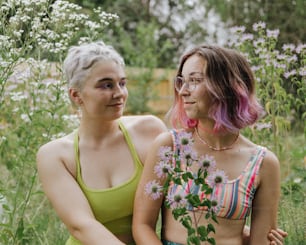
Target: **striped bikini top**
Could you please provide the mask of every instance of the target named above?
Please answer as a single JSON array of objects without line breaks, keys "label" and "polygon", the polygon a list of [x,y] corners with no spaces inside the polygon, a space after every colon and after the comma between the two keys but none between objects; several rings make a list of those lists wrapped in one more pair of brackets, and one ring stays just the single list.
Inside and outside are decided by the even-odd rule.
[{"label": "striped bikini top", "polygon": [[[260,167],[267,149],[261,146],[257,146],[250,158],[244,170],[237,178],[215,186],[209,198],[218,202],[218,209],[215,210],[217,217],[237,220],[246,219],[250,214],[255,193],[259,183],[259,179],[258,176]],[[203,197],[203,193],[201,193],[201,186],[195,184],[193,180],[189,180],[185,183],[182,179],[182,185],[171,183],[168,192],[171,194],[180,193],[185,195],[190,193],[199,195],[201,200]],[[173,129],[172,132],[173,138],[175,143],[176,132]],[[174,150],[176,153],[179,146],[174,144]]]}]

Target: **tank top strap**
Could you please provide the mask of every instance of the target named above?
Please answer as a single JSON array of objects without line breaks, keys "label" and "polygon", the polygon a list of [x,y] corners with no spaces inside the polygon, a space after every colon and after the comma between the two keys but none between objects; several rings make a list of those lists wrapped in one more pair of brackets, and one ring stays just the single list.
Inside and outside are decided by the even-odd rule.
[{"label": "tank top strap", "polygon": [[135,161],[137,162],[137,165],[143,166],[142,162],[140,160],[134,145],[132,142],[131,138],[123,123],[119,119],[118,124],[119,122],[119,126],[124,136],[131,153],[134,160]]},{"label": "tank top strap", "polygon": [[79,156],[79,140],[78,129],[76,129],[74,133],[74,150],[76,166],[76,178],[78,179],[80,177],[81,173],[80,161]]}]

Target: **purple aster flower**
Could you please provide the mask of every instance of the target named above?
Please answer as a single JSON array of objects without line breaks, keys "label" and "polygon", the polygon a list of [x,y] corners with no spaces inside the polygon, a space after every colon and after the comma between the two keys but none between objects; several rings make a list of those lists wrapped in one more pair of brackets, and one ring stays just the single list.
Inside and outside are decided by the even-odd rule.
[{"label": "purple aster flower", "polygon": [[279,35],[279,30],[278,29],[272,30],[267,29],[267,37],[268,37],[272,38],[277,39],[277,38]]},{"label": "purple aster flower", "polygon": [[192,134],[193,133],[188,133],[184,131],[182,131],[178,133],[179,143],[182,147],[189,146],[191,147],[193,143]]},{"label": "purple aster flower", "polygon": [[148,182],[145,186],[145,194],[146,194],[152,198],[154,200],[159,199],[161,197],[163,188],[156,180],[155,180]]},{"label": "purple aster flower", "polygon": [[184,197],[187,196],[183,193],[168,193],[166,197],[166,202],[168,202],[168,203],[172,209],[174,209],[178,208],[185,207],[187,203],[187,199]]},{"label": "purple aster flower", "polygon": [[306,44],[301,44],[296,47],[296,52],[299,54],[303,52],[303,50],[306,50]]},{"label": "purple aster flower", "polygon": [[306,76],[306,67],[304,66],[305,67],[301,67],[299,73],[299,75],[304,76]]},{"label": "purple aster flower", "polygon": [[254,39],[254,35],[252,34],[247,33],[247,34],[242,35],[241,39],[243,42],[249,40],[253,40]]},{"label": "purple aster flower", "polygon": [[265,29],[266,27],[266,23],[261,21],[257,22],[259,23],[254,23],[253,26],[253,30],[255,31],[259,31],[261,29]]},{"label": "purple aster flower", "polygon": [[180,159],[182,163],[183,164],[187,166],[191,166],[193,163],[197,158],[197,152],[196,152],[190,147],[186,147],[180,154]]},{"label": "purple aster flower", "polygon": [[159,150],[158,155],[162,161],[169,162],[172,157],[173,153],[172,152],[171,147],[167,146],[161,146]]},{"label": "purple aster flower", "polygon": [[295,46],[294,44],[284,44],[282,47],[283,50],[286,51],[290,51],[290,52],[294,51],[296,47]]},{"label": "purple aster flower", "polygon": [[284,73],[284,77],[287,78],[291,77],[292,76],[296,75],[296,70],[294,69],[290,71]]},{"label": "purple aster flower", "polygon": [[215,212],[216,214],[221,208],[221,203],[220,205],[216,199],[212,199],[210,200],[211,202],[211,210]]},{"label": "purple aster flower", "polygon": [[167,176],[168,173],[173,173],[173,171],[174,167],[168,162],[160,161],[156,166],[155,164],[154,170],[154,174],[155,172],[158,177],[158,178],[162,178]]},{"label": "purple aster flower", "polygon": [[223,170],[218,170],[214,171],[209,175],[207,179],[207,183],[212,187],[213,187],[220,184],[225,183],[227,182],[228,178]]},{"label": "purple aster flower", "polygon": [[257,130],[259,130],[259,131],[263,129],[267,129],[272,128],[272,126],[271,122],[267,122],[269,123],[256,123],[255,125]]},{"label": "purple aster flower", "polygon": [[233,33],[244,33],[246,29],[246,27],[244,26],[237,26],[230,28],[230,31]]},{"label": "purple aster flower", "polygon": [[209,173],[210,173],[215,170],[216,166],[216,162],[213,156],[210,156],[206,154],[206,155],[200,157],[198,161],[198,166],[203,170],[208,172]]}]

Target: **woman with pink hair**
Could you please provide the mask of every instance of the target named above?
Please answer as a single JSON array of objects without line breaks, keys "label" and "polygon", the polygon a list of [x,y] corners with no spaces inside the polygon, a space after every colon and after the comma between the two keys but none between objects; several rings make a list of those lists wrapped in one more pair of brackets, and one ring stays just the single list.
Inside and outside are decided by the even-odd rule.
[{"label": "woman with pink hair", "polygon": [[[177,183],[170,183],[166,194],[161,193],[162,198],[151,198],[144,189],[148,182],[165,184],[165,178],[158,176],[156,169],[161,160],[158,154],[163,147],[170,147],[179,155],[178,149],[182,149],[182,144],[176,139],[177,135],[185,133],[190,135],[193,142],[192,150],[199,155],[214,157],[217,168],[227,175],[225,181],[213,187],[211,195],[217,202],[219,208],[214,211],[219,224],[214,224],[215,232],[212,237],[218,245],[269,244],[282,244],[282,231],[276,232],[278,202],[280,194],[280,165],[276,155],[265,147],[256,144],[242,135],[239,130],[254,124],[264,112],[255,95],[255,80],[249,64],[245,58],[237,51],[217,46],[201,45],[186,52],[181,59],[174,83],[175,101],[168,115],[175,130],[163,133],[157,137],[146,160],[144,170],[136,193],[133,222],[133,235],[137,244],[156,244],[179,245],[186,244],[188,234],[184,226],[173,217],[170,207],[165,208],[164,202],[174,193],[182,198],[188,194],[192,188],[198,190],[196,194],[201,198],[203,189],[193,187],[197,185],[196,181],[186,183],[185,179],[181,180],[182,184],[180,189]],[[161,241],[154,231],[160,209],[162,209],[162,220]],[[205,218],[205,214],[201,213],[198,218],[198,225],[206,226],[211,220]],[[244,228],[250,215],[250,236],[244,237]],[[200,167],[192,163],[188,168],[181,170],[197,173]],[[273,235],[281,239],[270,242],[268,235],[273,228]],[[206,241],[200,244],[208,244]]]}]

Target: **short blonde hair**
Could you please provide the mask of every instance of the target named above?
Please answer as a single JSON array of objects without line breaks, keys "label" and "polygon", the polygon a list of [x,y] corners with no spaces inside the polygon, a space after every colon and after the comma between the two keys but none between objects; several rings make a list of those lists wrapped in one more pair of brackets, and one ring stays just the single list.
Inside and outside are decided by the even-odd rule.
[{"label": "short blonde hair", "polygon": [[113,61],[120,65],[124,67],[125,65],[124,60],[120,54],[111,46],[106,44],[102,41],[96,41],[98,42],[86,43],[79,46],[72,46],[69,50],[66,58],[64,61],[63,68],[64,74],[68,84],[68,88],[75,88],[82,89],[87,76],[89,75],[91,68],[96,62],[101,61]]}]

